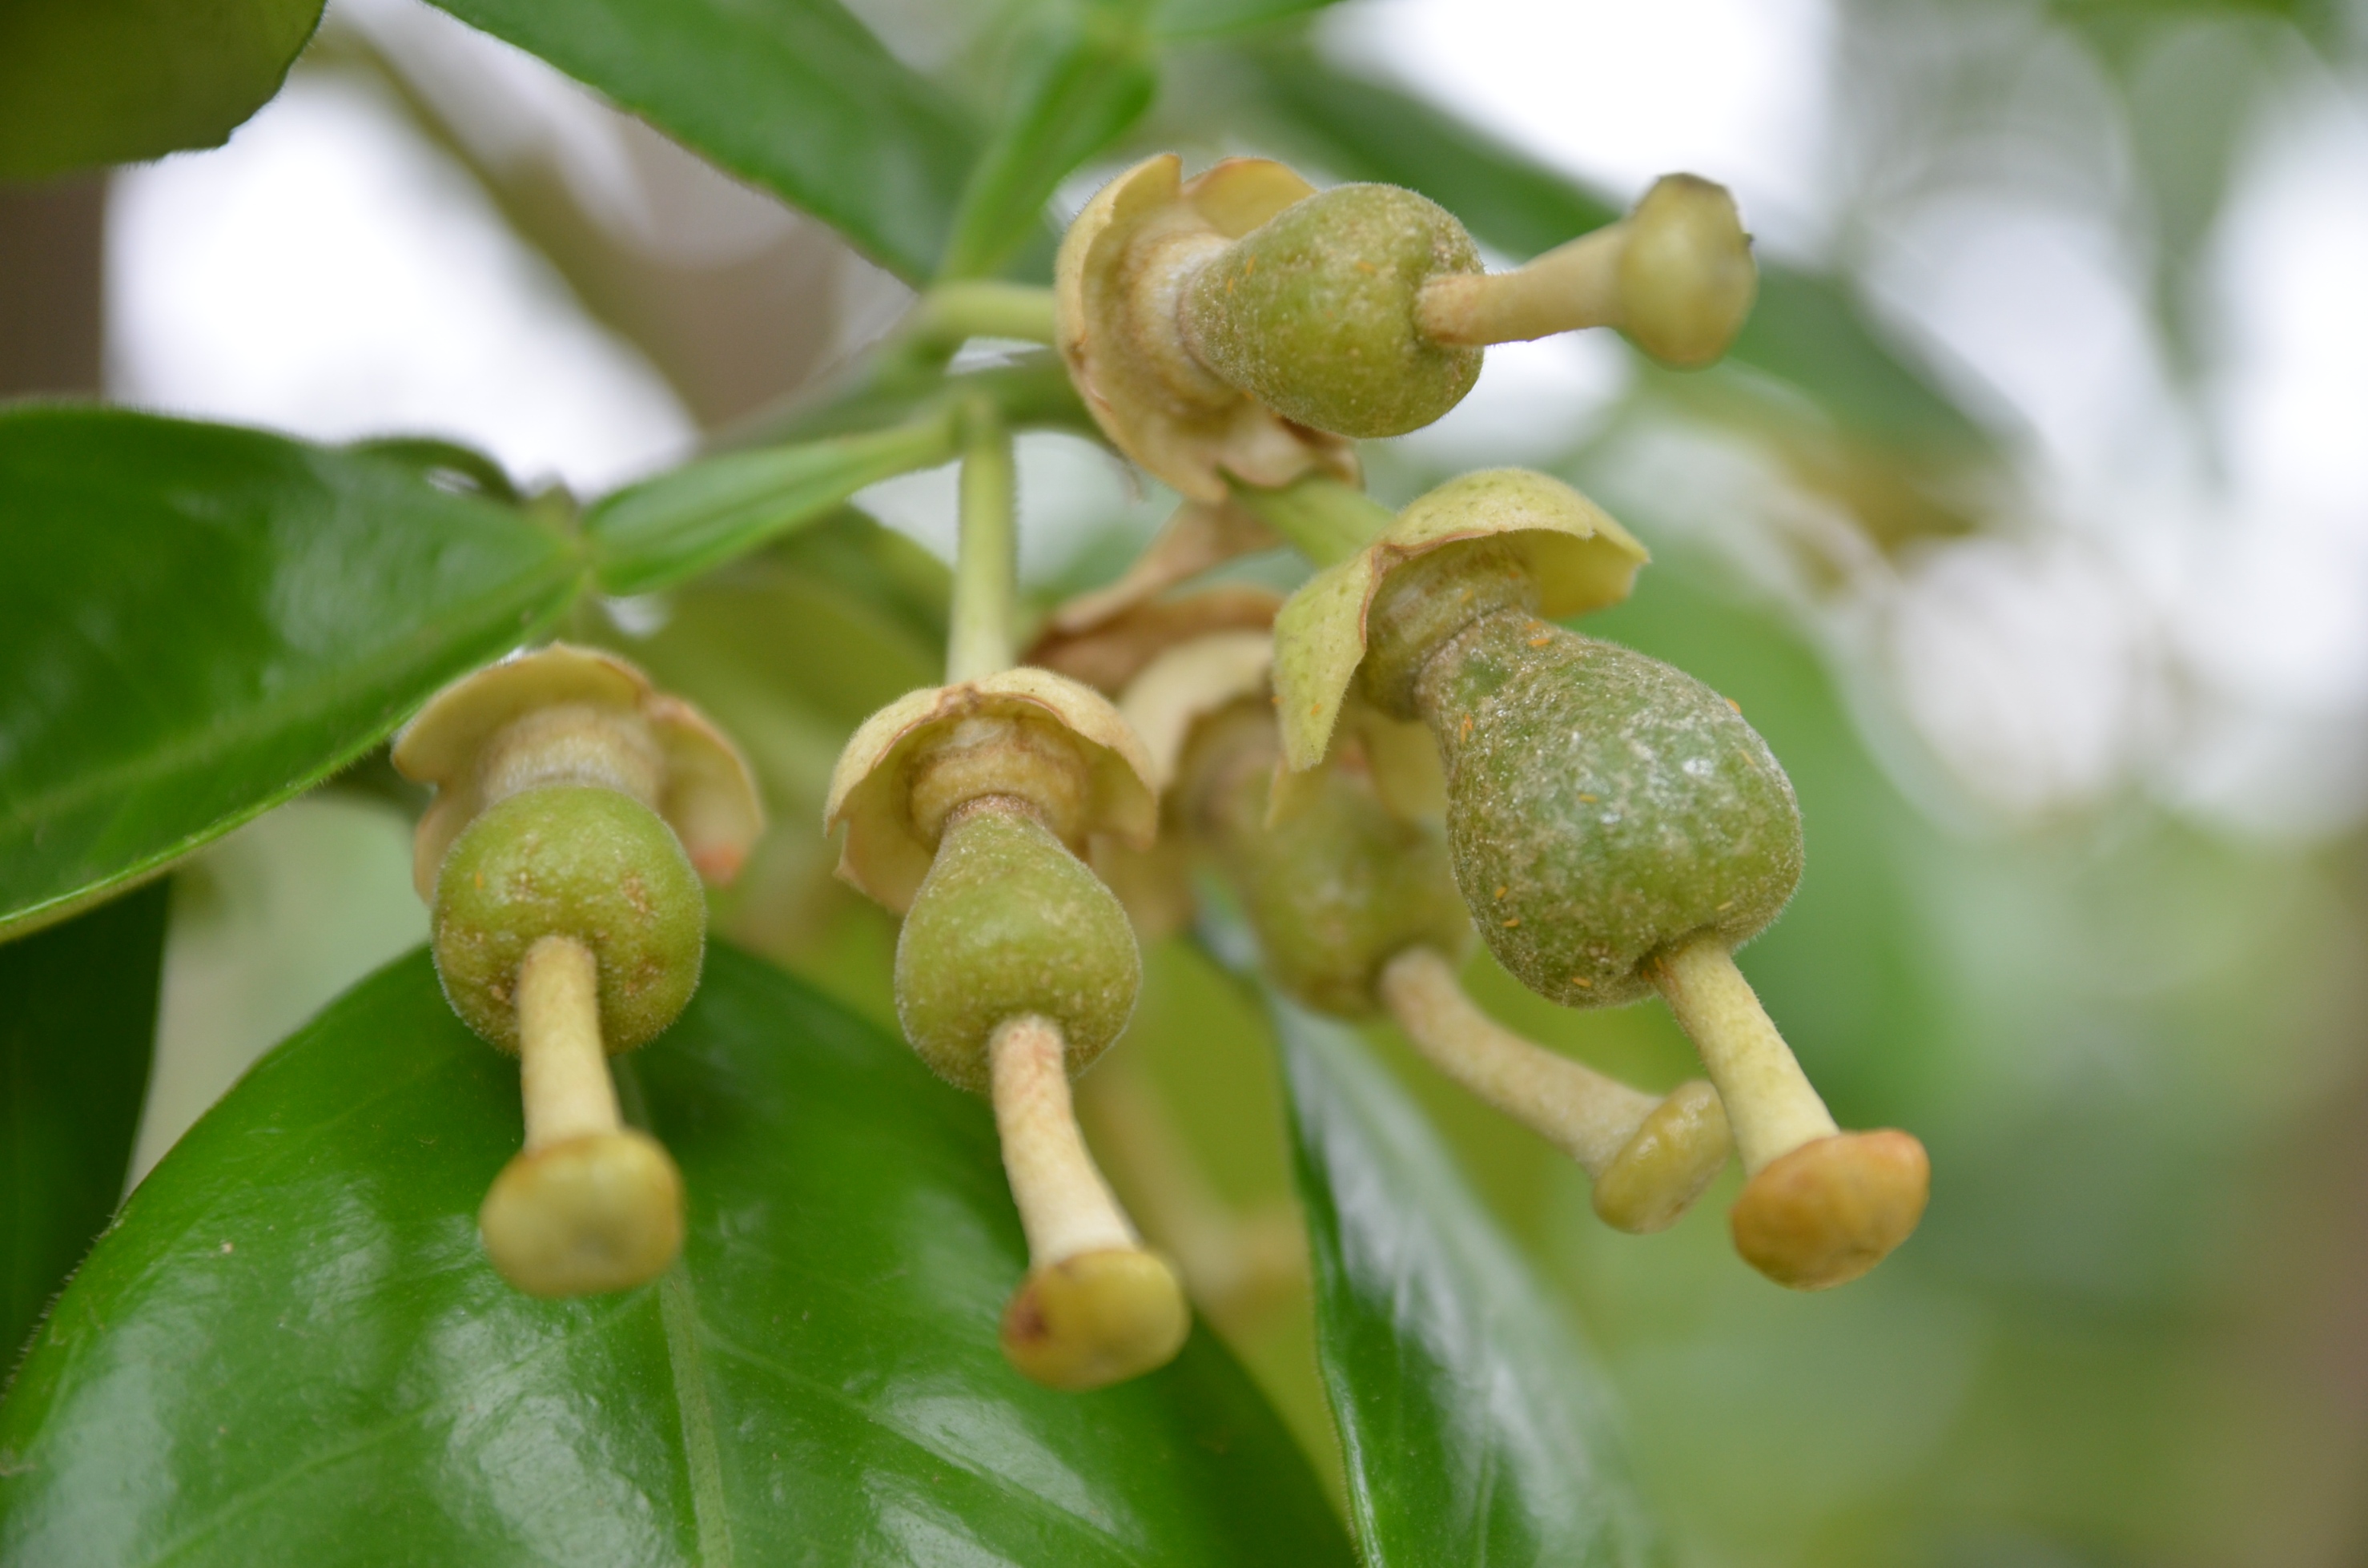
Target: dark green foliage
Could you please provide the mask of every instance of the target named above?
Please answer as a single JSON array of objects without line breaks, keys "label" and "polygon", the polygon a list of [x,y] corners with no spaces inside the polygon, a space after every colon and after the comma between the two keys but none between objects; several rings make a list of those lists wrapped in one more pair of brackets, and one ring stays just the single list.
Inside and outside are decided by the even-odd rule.
[{"label": "dark green foliage", "polygon": [[518,1142],[516,1072],[454,1019],[421,952],[368,980],[258,1066],[143,1182],[40,1334],[0,1415],[0,1562],[50,1568],[543,1563],[753,1564],[995,1561],[1098,1568],[1346,1565],[1349,1551],[1305,1466],[1229,1357],[1203,1335],[1153,1377],[1088,1396],[1029,1385],[1000,1357],[994,1324],[1025,1262],[985,1108],[940,1086],[895,1042],[764,964],[719,947],[700,996],[665,1040],[626,1062],[627,1102],[679,1159],[691,1204],[684,1260],[658,1284],[597,1301],[543,1302],[511,1290],[483,1259],[472,1220],[479,1198]]},{"label": "dark green foliage", "polygon": [[10,1365],[34,1323],[111,1215],[125,1181],[148,1079],[154,1039],[169,884],[161,881],[44,931],[0,947],[0,1365]]},{"label": "dark green foliage", "polygon": [[214,0],[197,6],[183,0],[10,0],[0,10],[0,179],[35,178],[221,143],[278,91],[284,75],[320,20],[322,0]]},{"label": "dark green foliage", "polygon": [[574,596],[581,573],[568,541],[509,507],[438,489],[404,462],[302,444],[257,432],[98,409],[31,404],[0,412],[0,690],[11,695],[0,716],[0,933],[41,925],[170,861],[340,769],[377,744],[444,682],[538,634]]},{"label": "dark green foliage", "polygon": [[1295,1174],[1310,1227],[1322,1371],[1347,1458],[1351,1517],[1369,1568],[1422,1568],[1476,1562],[1640,1568],[1668,1561],[1654,1527],[1631,1485],[1605,1388],[1543,1283],[1474,1195],[1427,1119],[1348,1031],[1277,999],[1274,1006],[1290,1108]]}]

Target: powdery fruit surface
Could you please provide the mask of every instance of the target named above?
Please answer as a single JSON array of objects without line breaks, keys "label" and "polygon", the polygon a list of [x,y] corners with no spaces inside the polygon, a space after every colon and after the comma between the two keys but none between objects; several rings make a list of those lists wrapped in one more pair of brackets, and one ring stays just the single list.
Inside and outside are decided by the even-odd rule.
[{"label": "powdery fruit surface", "polygon": [[1087,1067],[1124,1029],[1139,990],[1141,964],[1133,931],[1117,897],[1036,818],[1023,811],[989,808],[955,818],[904,921],[895,956],[895,991],[899,1018],[907,1040],[939,1077],[983,1095],[990,1086],[987,1041],[996,1025],[1024,1013],[1043,1016],[1061,1027],[1072,1075]]},{"label": "powdery fruit surface", "polygon": [[1680,671],[1635,653],[1511,613],[1479,620],[1442,649],[1423,677],[1424,708],[1449,768],[1449,838],[1458,883],[1492,952],[1527,986],[1566,1006],[1630,1002],[1653,989],[1637,970],[1656,950],[1706,928],[1736,947],[1773,921],[1797,885],[1803,866],[1802,826],[1791,785],[1765,743],[1725,699]]},{"label": "powdery fruit surface", "polygon": [[438,877],[432,917],[434,956],[447,997],[465,1023],[495,1046],[515,1052],[518,1043],[514,991],[518,969],[529,948],[544,936],[572,936],[590,948],[598,960],[599,1010],[603,1040],[611,1054],[639,1047],[672,1023],[696,991],[703,960],[707,903],[698,874],[670,828],[650,809],[616,790],[586,786],[551,786],[522,791],[484,811],[452,845]]},{"label": "powdery fruit surface", "polygon": [[1429,425],[1459,403],[1478,378],[1481,350],[1439,345],[1417,330],[1415,306],[1423,285],[1436,276],[1482,270],[1476,247],[1453,216],[1420,196],[1394,186],[1363,184],[1337,187],[1296,203],[1243,238],[1189,283],[1179,310],[1187,342],[1199,358],[1226,381],[1296,424],[1360,439],[1395,436]]}]

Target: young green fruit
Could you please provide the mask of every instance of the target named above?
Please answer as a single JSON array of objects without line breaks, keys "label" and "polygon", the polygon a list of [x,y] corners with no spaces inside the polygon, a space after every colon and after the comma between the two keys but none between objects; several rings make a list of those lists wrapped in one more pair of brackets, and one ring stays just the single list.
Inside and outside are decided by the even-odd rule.
[{"label": "young green fruit", "polygon": [[1517,559],[1492,540],[1433,551],[1389,576],[1371,608],[1364,685],[1377,704],[1420,716],[1433,732],[1448,775],[1448,828],[1458,883],[1498,960],[1533,991],[1572,1006],[1611,1005],[1660,991],[1695,1040],[1723,1101],[1749,1179],[1730,1220],[1739,1252],[1765,1274],[1793,1288],[1823,1289],[1858,1277],[1905,1239],[1920,1219],[1930,1184],[1923,1148],[1903,1132],[1842,1134],[1733,963],[1730,951],[1775,919],[1797,884],[1804,862],[1798,809],[1781,767],[1734,706],[1668,665],[1533,619]]},{"label": "young green fruit", "polygon": [[672,1160],[653,1138],[622,1126],[606,1058],[653,1038],[680,1013],[699,982],[705,931],[704,880],[729,881],[763,825],[752,777],[732,743],[690,706],[656,691],[641,670],[604,652],[556,644],[480,669],[439,691],[397,738],[392,753],[397,769],[437,789],[415,833],[415,881],[432,905],[433,951],[447,995],[460,1017],[487,1040],[519,1056],[526,1141],[490,1188],[479,1218],[490,1261],[512,1285],[535,1295],[561,1297],[630,1288],[661,1274],[681,1247],[683,1187]]},{"label": "young green fruit", "polygon": [[1356,438],[1387,437],[1429,426],[1460,402],[1477,380],[1483,355],[1478,347],[1442,344],[1421,330],[1417,309],[1426,285],[1441,277],[1480,274],[1483,265],[1471,237],[1451,213],[1413,192],[1388,185],[1357,184],[1333,187],[1298,202],[1233,244],[1201,268],[1181,293],[1178,316],[1187,350],[1214,375],[1295,423]]},{"label": "young green fruit", "polygon": [[973,804],[952,818],[905,919],[896,949],[895,989],[899,1017],[907,1040],[936,1074],[956,1085],[983,1095],[990,1089],[989,1038],[1005,1020],[1026,1013],[1043,1017],[1061,1030],[1070,1074],[1084,1071],[1118,1036],[1131,1016],[1140,983],[1140,957],[1125,913],[1113,894],[1033,813],[989,801]]},{"label": "young green fruit", "polygon": [[1471,944],[1471,926],[1452,878],[1444,844],[1433,829],[1389,812],[1364,778],[1339,767],[1326,768],[1283,824],[1269,823],[1270,788],[1280,750],[1270,707],[1258,698],[1201,721],[1186,753],[1173,799],[1186,832],[1205,848],[1241,902],[1270,977],[1286,994],[1319,1011],[1344,1017],[1368,1017],[1380,1008],[1376,989],[1384,964],[1407,948],[1419,946],[1461,955]]},{"label": "young green fruit", "polygon": [[491,1187],[479,1219],[491,1260],[507,1279],[532,1295],[561,1297],[630,1288],[660,1274],[680,1249],[681,1178],[661,1145],[622,1124],[604,1057],[644,1043],[675,1020],[695,990],[703,957],[706,902],[698,876],[674,835],[647,805],[602,786],[548,785],[506,797],[483,812],[455,839],[438,880],[431,943],[446,994],[463,1020],[491,1043],[520,1055],[527,1130],[524,1147]]},{"label": "young green fruit", "polygon": [[598,965],[598,999],[606,1051],[635,1050],[671,1025],[697,989],[703,958],[706,904],[700,879],[674,835],[650,808],[614,790],[585,786],[547,786],[510,796],[481,813],[453,844],[438,881],[432,920],[434,953],[447,997],[470,1028],[504,1051],[520,1049],[515,979],[527,952],[543,937],[572,937],[591,949]]},{"label": "young green fruit", "polygon": [[1235,702],[1201,720],[1185,748],[1170,805],[1179,828],[1201,845],[1231,882],[1258,937],[1265,965],[1280,987],[1316,1010],[1353,1018],[1386,1008],[1431,1062],[1463,1087],[1569,1153],[1594,1178],[1597,1213],[1614,1227],[1637,1233],[1661,1229],[1684,1213],[1725,1163],[1730,1139],[1716,1095],[1706,1083],[1685,1085],[1665,1099],[1632,1089],[1498,1027],[1463,995],[1452,958],[1467,949],[1471,927],[1438,834],[1387,809],[1365,770],[1333,762],[1296,792],[1286,822],[1272,821],[1269,792],[1281,748],[1271,707],[1258,699]]}]

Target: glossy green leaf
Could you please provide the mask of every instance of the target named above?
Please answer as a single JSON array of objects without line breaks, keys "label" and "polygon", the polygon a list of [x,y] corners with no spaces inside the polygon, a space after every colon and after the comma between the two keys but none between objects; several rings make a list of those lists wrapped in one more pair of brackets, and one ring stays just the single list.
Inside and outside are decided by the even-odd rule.
[{"label": "glossy green leaf", "polygon": [[483,1260],[474,1209],[519,1137],[516,1069],[453,1019],[424,952],[381,971],[265,1060],[142,1185],[40,1334],[0,1416],[0,1562],[49,1568],[357,1563],[913,1563],[1326,1565],[1349,1554],[1307,1468],[1235,1364],[1203,1334],[1161,1374],[1088,1396],[1060,1395],[1019,1380],[996,1350],[996,1321],[1024,1260],[986,1108],[931,1078],[905,1048],[759,961],[718,945],[691,1010],[625,1068],[628,1097],[677,1156],[691,1199],[684,1263],[655,1287],[571,1303],[541,1302],[509,1290]]},{"label": "glossy green leaf", "polygon": [[533,636],[570,601],[581,574],[569,542],[507,507],[439,489],[400,463],[248,431],[88,407],[28,405],[0,414],[0,933],[50,922],[176,858],[335,772],[384,736],[443,682]]},{"label": "glossy green leaf", "polygon": [[[1480,240],[1518,258],[1533,256],[1618,218],[1622,209],[1410,94],[1333,71],[1304,52],[1255,57],[1267,95],[1264,108],[1281,119],[1282,133],[1338,178],[1385,181],[1419,190],[1455,212]],[[1843,289],[1828,278],[1763,265],[1759,300],[1728,358],[1792,381],[1851,429],[1919,451],[1945,454],[1986,451],[1989,437],[1932,381],[1888,347]]]},{"label": "glossy green leaf", "polygon": [[130,1164],[153,1057],[168,887],[163,881],[58,926],[0,948],[0,1366],[10,1364],[37,1318],[114,1211]]},{"label": "glossy green leaf", "polygon": [[158,157],[176,149],[217,146],[277,92],[286,73],[320,20],[323,0],[216,0],[199,6],[184,0],[10,0],[0,7],[0,178],[33,178],[115,163]]},{"label": "glossy green leaf", "polygon": [[444,9],[552,62],[730,169],[830,223],[880,264],[916,283],[935,273],[972,160],[975,135],[939,91],[899,62],[835,0],[438,0]]},{"label": "glossy green leaf", "polygon": [[1086,9],[1074,28],[1046,43],[1021,76],[1012,113],[973,167],[940,272],[948,278],[987,277],[1001,271],[1042,223],[1045,204],[1063,179],[1132,126],[1150,105],[1157,84],[1147,39],[1131,6],[1096,6]]},{"label": "glossy green leaf", "polygon": [[950,461],[957,450],[955,421],[939,414],[882,430],[828,437],[801,444],[729,453],[694,462],[607,497],[588,511],[584,528],[594,548],[597,581],[609,594],[642,594],[672,585],[803,525],[831,516],[860,489],[891,477]]},{"label": "glossy green leaf", "polygon": [[1657,1533],[1628,1482],[1605,1390],[1571,1328],[1528,1263],[1474,1197],[1433,1129],[1352,1032],[1275,997],[1298,1179],[1315,1254],[1320,1364],[1346,1454],[1351,1509],[1367,1562],[1376,1568],[1477,1562],[1629,1566],[1666,1561]]}]

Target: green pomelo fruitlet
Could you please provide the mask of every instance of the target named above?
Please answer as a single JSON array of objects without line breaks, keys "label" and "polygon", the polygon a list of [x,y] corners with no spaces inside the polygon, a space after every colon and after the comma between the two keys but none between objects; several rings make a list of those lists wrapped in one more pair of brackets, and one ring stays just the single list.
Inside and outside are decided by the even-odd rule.
[{"label": "green pomelo fruitlet", "polygon": [[1797,885],[1804,863],[1800,816],[1789,781],[1765,743],[1726,700],[1684,673],[1641,654],[1511,612],[1493,613],[1473,623],[1438,651],[1424,672],[1419,695],[1448,768],[1448,830],[1456,879],[1494,954],[1532,991],[1566,1006],[1596,1006],[1636,1000],[1654,990],[1638,968],[1662,948],[1707,929],[1733,949],[1775,919]]},{"label": "green pomelo fruitlet", "polygon": [[1424,285],[1435,277],[1483,270],[1476,248],[1462,224],[1444,210],[1413,192],[1389,185],[1352,184],[1334,187],[1297,202],[1235,243],[1188,283],[1178,307],[1183,335],[1194,356],[1223,380],[1293,422],[1347,437],[1371,438],[1398,435],[1431,424],[1462,400],[1479,376],[1482,350],[1434,343],[1417,325],[1417,303]]},{"label": "green pomelo fruitlet", "polygon": [[602,1040],[611,1054],[633,1049],[663,1031],[680,1013],[697,988],[704,952],[706,901],[700,880],[671,829],[648,806],[606,788],[568,785],[532,789],[501,801],[478,816],[454,842],[439,872],[432,916],[434,957],[448,998],[464,1023],[506,1051],[519,1049],[514,987],[519,964],[533,943],[546,935],[575,937],[590,948],[598,962]]},{"label": "green pomelo fruitlet", "polygon": [[902,926],[894,975],[898,1013],[906,1039],[933,1071],[951,1084],[984,1094],[990,1088],[989,1038],[999,1023],[1020,1015],[1039,1014],[1061,1027],[1071,1075],[1087,1067],[1121,1032],[1133,1012],[1142,967],[1132,927],[1118,899],[1038,818],[1024,810],[988,805],[960,815],[949,826]]}]

